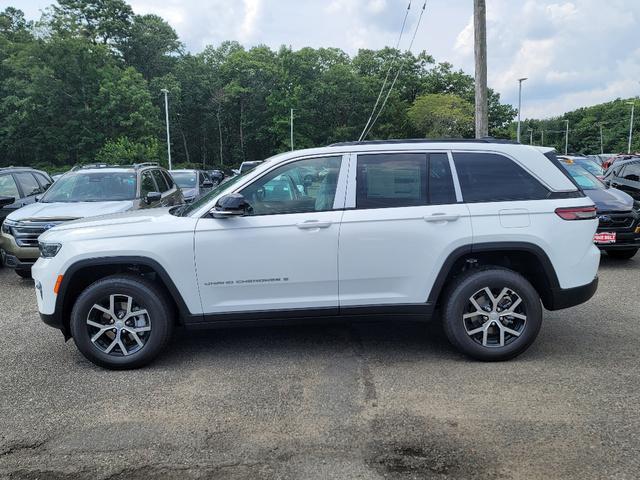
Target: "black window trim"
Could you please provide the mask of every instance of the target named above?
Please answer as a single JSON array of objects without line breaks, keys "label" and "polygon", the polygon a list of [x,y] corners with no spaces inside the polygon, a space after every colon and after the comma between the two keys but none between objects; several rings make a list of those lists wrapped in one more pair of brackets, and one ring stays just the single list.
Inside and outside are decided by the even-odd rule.
[{"label": "black window trim", "polygon": [[31,170],[25,170],[23,171],[15,171],[11,173],[20,193],[21,199],[30,197],[44,193],[44,190],[40,191],[40,192],[27,195],[22,186],[21,182],[18,180],[17,175],[26,173],[31,175],[31,176],[39,187],[42,189],[42,187],[37,179]]},{"label": "black window trim", "polygon": [[140,175],[139,188],[140,193],[138,197],[138,199],[143,199],[142,192],[142,176],[146,173],[148,173],[155,187],[154,193],[155,192],[161,193],[160,190],[159,190],[152,172],[153,169],[147,169],[142,171],[141,171]]}]

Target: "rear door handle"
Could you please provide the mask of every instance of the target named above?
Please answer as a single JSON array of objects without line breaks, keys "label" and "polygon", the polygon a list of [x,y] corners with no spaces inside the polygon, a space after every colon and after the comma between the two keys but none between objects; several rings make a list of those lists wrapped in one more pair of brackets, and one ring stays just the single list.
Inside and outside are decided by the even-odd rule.
[{"label": "rear door handle", "polygon": [[443,213],[433,213],[435,214],[425,216],[423,217],[426,222],[450,222],[457,221],[460,217],[460,215],[454,214],[450,215]]},{"label": "rear door handle", "polygon": [[312,229],[327,228],[331,226],[333,222],[323,222],[316,220],[306,220],[306,221],[296,224],[297,228],[302,229]]}]

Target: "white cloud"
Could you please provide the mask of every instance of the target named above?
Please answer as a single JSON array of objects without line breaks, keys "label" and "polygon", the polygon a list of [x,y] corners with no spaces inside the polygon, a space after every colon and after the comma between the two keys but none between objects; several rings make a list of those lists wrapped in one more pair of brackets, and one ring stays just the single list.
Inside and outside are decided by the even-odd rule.
[{"label": "white cloud", "polygon": [[[578,107],[640,93],[640,51],[636,50],[640,21],[640,0],[487,0],[489,85],[502,94],[503,100],[513,104],[517,101],[517,77],[530,77],[524,86],[523,111],[524,116],[547,117]],[[294,47],[338,47],[354,55],[359,48],[380,48],[395,43],[409,0],[196,0],[128,0],[136,13],[155,13],[163,17],[174,27],[189,50],[198,52],[208,44],[218,44],[224,40],[237,40],[248,46],[263,43],[275,48],[285,44]],[[471,0],[428,0],[426,12],[413,51],[428,50],[438,61],[447,61],[473,75],[473,29]],[[0,10],[14,4],[24,10],[29,18],[39,18],[39,10],[47,7],[53,0],[0,0]],[[412,34],[423,0],[413,0],[406,31],[402,46],[406,46]]]}]

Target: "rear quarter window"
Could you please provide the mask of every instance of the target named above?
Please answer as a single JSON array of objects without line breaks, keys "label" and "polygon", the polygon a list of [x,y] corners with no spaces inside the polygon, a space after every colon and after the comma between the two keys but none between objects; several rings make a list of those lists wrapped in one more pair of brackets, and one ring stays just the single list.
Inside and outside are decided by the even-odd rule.
[{"label": "rear quarter window", "polygon": [[464,202],[469,203],[508,201],[537,200],[549,198],[549,190],[530,174],[512,160],[500,154],[477,152],[461,152],[453,154]]}]

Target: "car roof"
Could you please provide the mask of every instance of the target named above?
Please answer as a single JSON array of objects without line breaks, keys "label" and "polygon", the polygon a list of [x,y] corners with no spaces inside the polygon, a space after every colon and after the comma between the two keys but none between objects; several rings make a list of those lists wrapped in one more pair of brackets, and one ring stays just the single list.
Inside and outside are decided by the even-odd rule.
[{"label": "car roof", "polygon": [[[640,161],[640,157],[636,157],[628,159],[627,159],[616,162],[614,164],[616,168],[624,165],[632,163],[636,163]],[[611,169],[613,167],[612,165]]]},{"label": "car roof", "polygon": [[0,174],[7,173],[33,172],[44,173],[42,174],[48,175],[47,173],[41,170],[30,167],[20,167],[11,166],[7,167],[0,167]]}]

